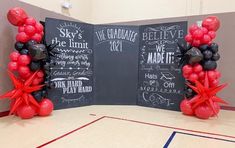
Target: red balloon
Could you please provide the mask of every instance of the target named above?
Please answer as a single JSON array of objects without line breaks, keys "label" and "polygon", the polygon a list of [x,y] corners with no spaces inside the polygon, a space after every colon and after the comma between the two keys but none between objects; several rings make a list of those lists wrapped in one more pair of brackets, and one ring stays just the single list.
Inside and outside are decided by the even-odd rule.
[{"label": "red balloon", "polygon": [[36,23],[35,27],[37,32],[38,33],[39,33],[43,32],[43,28],[44,28],[42,24],[40,23]]},{"label": "red balloon", "polygon": [[195,24],[194,24],[190,26],[189,31],[192,35],[193,34],[195,30],[199,29],[199,27]]},{"label": "red balloon", "polygon": [[194,39],[196,39],[200,40],[203,36],[204,34],[202,30],[200,29],[198,29],[194,31],[193,34],[192,34]]},{"label": "red balloon", "polygon": [[200,46],[201,42],[202,41],[198,40],[194,39],[192,43],[192,47],[193,46],[197,47]]},{"label": "red balloon", "polygon": [[208,106],[204,104],[203,104],[199,106],[195,109],[195,115],[199,118],[204,119],[208,119],[211,115],[212,117],[213,113],[212,109]]},{"label": "red balloon", "polygon": [[42,37],[44,34],[43,30],[40,34]]},{"label": "red balloon", "polygon": [[193,70],[192,66],[188,65],[185,65],[185,67],[184,65],[182,69],[184,74],[191,74]]},{"label": "red balloon", "polygon": [[31,61],[31,59],[29,55],[20,55],[18,59],[18,64],[24,66],[28,65]]},{"label": "red balloon", "polygon": [[44,72],[41,70],[37,72],[38,79],[39,78],[43,78],[44,76]]},{"label": "red balloon", "polygon": [[205,35],[206,34],[208,33],[208,29],[204,27],[201,27],[201,29]]},{"label": "red balloon", "polygon": [[183,73],[183,77],[186,79],[188,79],[189,75],[190,74],[187,74]]},{"label": "red balloon", "polygon": [[212,117],[217,115],[219,112],[221,107],[220,106],[217,102],[214,102],[214,104],[215,114],[213,111]]},{"label": "red balloon", "polygon": [[17,111],[17,114],[23,119],[28,119],[33,118],[36,113],[35,108],[33,106],[29,105],[23,105],[19,107]]},{"label": "red balloon", "polygon": [[205,18],[202,23],[202,26],[208,29],[208,30],[217,31],[218,30],[220,26],[220,22],[218,18],[215,16],[210,16],[206,18]]},{"label": "red balloon", "polygon": [[23,25],[26,19],[27,19],[27,15],[25,11],[21,8],[17,7],[10,9],[7,14],[8,21],[13,25],[15,26],[19,26]]},{"label": "red balloon", "polygon": [[18,29],[19,34],[20,32],[24,32],[24,26],[19,26]]},{"label": "red balloon", "polygon": [[187,34],[185,37],[185,40],[190,43],[191,43],[193,39],[191,34]]},{"label": "red balloon", "polygon": [[212,44],[212,41],[211,41],[207,44],[210,45]]},{"label": "red balloon", "polygon": [[194,81],[198,80],[198,75],[194,73],[193,73],[191,74],[190,74],[188,79],[192,82],[196,82]]},{"label": "red balloon", "polygon": [[207,44],[211,41],[211,37],[207,34],[204,34],[203,38],[202,39],[202,43]]},{"label": "red balloon", "polygon": [[35,78],[32,83],[32,85],[37,85],[41,83],[40,80],[41,79]]},{"label": "red balloon", "polygon": [[16,41],[22,42],[25,43],[30,39],[28,35],[24,32],[21,32],[17,34],[16,37]]},{"label": "red balloon", "polygon": [[194,113],[192,109],[192,107],[188,100],[187,99],[183,99],[185,100],[181,101],[180,106],[181,111],[186,115],[193,115]]},{"label": "red balloon", "polygon": [[28,17],[25,21],[25,22],[26,25],[30,25],[34,26],[36,24],[36,20],[32,17]]},{"label": "red balloon", "polygon": [[8,63],[8,69],[11,71],[17,71],[18,67],[18,66],[17,62],[12,62],[12,61]]},{"label": "red balloon", "polygon": [[9,57],[11,61],[15,61],[14,62],[18,61],[18,59],[20,55],[20,53],[16,51],[15,51],[11,53]]},{"label": "red balloon", "polygon": [[195,64],[197,65],[193,66],[193,71],[196,73],[198,73],[202,71],[203,69],[203,67],[199,64]]},{"label": "red balloon", "polygon": [[205,73],[206,72],[202,71],[198,74],[199,79],[201,79],[201,80],[205,78]]},{"label": "red balloon", "polygon": [[217,36],[216,35],[215,31],[209,31],[208,34],[211,38],[212,39],[213,39]]},{"label": "red balloon", "polygon": [[44,78],[37,78],[40,84],[41,83],[44,81]]},{"label": "red balloon", "polygon": [[216,79],[216,75],[215,71],[208,71],[208,77],[209,81],[214,81]]},{"label": "red balloon", "polygon": [[25,66],[19,66],[18,71],[20,75],[20,76],[25,78],[29,73],[30,75],[30,71],[29,67]]},{"label": "red balloon", "polygon": [[19,72],[20,78],[24,79],[24,80],[29,78],[32,74],[31,70],[30,72],[26,74],[20,73]]},{"label": "red balloon", "polygon": [[29,36],[30,36],[34,35],[36,31],[35,27],[30,25],[26,25],[24,29],[25,33]]},{"label": "red balloon", "polygon": [[212,81],[211,80],[210,85],[211,87],[215,87],[219,85],[219,81],[216,79]]},{"label": "red balloon", "polygon": [[40,42],[42,40],[42,36],[40,34],[36,33],[31,37],[31,39],[37,41],[35,42]]},{"label": "red balloon", "polygon": [[39,104],[40,105],[38,113],[39,116],[46,116],[50,115],[54,108],[54,105],[53,104],[49,99],[45,98],[44,99],[43,98]]},{"label": "red balloon", "polygon": [[217,79],[221,77],[221,73],[217,70],[215,70],[216,77]]}]

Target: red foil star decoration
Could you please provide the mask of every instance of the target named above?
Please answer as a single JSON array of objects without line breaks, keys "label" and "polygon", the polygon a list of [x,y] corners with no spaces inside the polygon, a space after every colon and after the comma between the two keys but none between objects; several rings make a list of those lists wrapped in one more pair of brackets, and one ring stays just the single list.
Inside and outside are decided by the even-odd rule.
[{"label": "red foil star decoration", "polygon": [[[186,84],[198,94],[193,97],[193,98],[189,100],[185,99],[182,101],[180,107],[182,112],[187,115],[192,115],[196,114],[196,116],[198,116],[196,112],[197,108],[203,108],[203,110],[208,112],[211,110],[212,110],[213,115],[217,115],[219,111],[219,107],[214,105],[218,103],[227,104],[223,99],[222,99],[215,95],[227,85],[228,84],[224,84],[214,87],[209,88],[209,84],[208,75],[206,71],[205,77],[205,81],[203,86],[199,81],[195,81],[195,86],[188,84]],[[205,115],[200,116],[199,114],[200,117],[198,118],[202,118],[207,119],[207,117],[202,117]],[[203,114],[202,112],[204,111],[200,110],[200,113]],[[209,115],[211,113],[208,113],[208,114]],[[207,114],[206,112],[205,114]]]},{"label": "red foil star decoration", "polygon": [[37,76],[37,72],[39,71],[34,72],[34,74],[30,76],[27,80],[23,81],[19,79],[17,79],[13,73],[9,71],[8,72],[9,76],[14,86],[14,89],[8,92],[1,96],[0,95],[0,99],[6,98],[10,98],[9,99],[14,102],[11,103],[13,103],[9,114],[11,114],[15,113],[20,105],[24,104],[28,105],[32,104],[34,106],[38,108],[39,106],[38,102],[35,99],[31,94],[33,92],[41,89],[44,85],[37,85],[31,86],[31,85],[33,81]]}]

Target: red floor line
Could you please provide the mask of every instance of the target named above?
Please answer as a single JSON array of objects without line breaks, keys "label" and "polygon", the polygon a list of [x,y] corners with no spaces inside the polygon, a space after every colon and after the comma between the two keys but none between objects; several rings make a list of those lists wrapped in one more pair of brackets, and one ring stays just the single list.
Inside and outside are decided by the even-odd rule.
[{"label": "red floor line", "polygon": [[77,131],[90,125],[106,117],[104,116],[102,117],[101,117],[97,119],[82,126],[69,132],[62,135],[56,138],[41,145],[36,148],[41,148],[47,145],[60,139],[73,133]]},{"label": "red floor line", "polygon": [[[54,139],[39,146],[36,148],[41,148],[60,139],[73,133],[77,131],[94,123],[102,119],[106,118],[125,121],[136,123],[148,125],[160,127],[165,128],[176,130],[183,131],[198,133],[210,135],[225,137],[230,138],[234,138],[235,140],[235,136],[226,135],[222,134],[213,133],[200,131],[187,129],[174,127],[170,126],[163,125],[159,124],[151,123],[140,121],[128,119],[124,118],[108,116],[103,116],[99,118],[80,127],[69,132]],[[92,116],[91,113],[90,115]]]},{"label": "red floor line", "polygon": [[200,131],[187,129],[174,127],[170,126],[163,125],[151,123],[145,122],[134,120],[122,118],[109,116],[105,116],[105,118],[107,118],[119,120],[127,121],[136,123],[148,125],[161,127],[171,129],[185,131],[197,133],[212,135],[216,136],[220,136],[230,138],[235,138],[235,136],[226,135],[222,134],[213,133]]},{"label": "red floor line", "polygon": [[5,112],[0,112],[0,117],[3,117],[8,116],[10,111],[3,111]]},{"label": "red floor line", "polygon": [[233,106],[221,106],[221,109],[225,110],[234,111],[235,111],[235,107]]}]

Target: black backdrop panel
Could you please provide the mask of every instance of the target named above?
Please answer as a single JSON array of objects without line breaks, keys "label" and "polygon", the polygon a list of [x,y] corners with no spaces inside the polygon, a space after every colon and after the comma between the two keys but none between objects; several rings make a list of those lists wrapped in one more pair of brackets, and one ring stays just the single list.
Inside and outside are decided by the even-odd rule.
[{"label": "black backdrop panel", "polygon": [[136,104],[137,91],[138,75],[138,61],[139,39],[139,27],[129,26],[99,25],[94,27],[94,62],[95,94],[95,104]]},{"label": "black backdrop panel", "polygon": [[174,56],[178,49],[177,42],[182,41],[187,32],[187,22],[177,22],[161,24],[155,24],[140,26],[108,25],[94,25],[69,21],[47,18],[45,24],[45,35],[47,44],[59,43],[55,50],[61,54],[51,59],[56,62],[56,66],[51,68],[51,79],[56,85],[55,89],[49,90],[49,96],[55,104],[55,109],[74,107],[94,104],[103,105],[138,105],[173,110],[179,110],[179,104],[183,98],[184,80],[181,73],[181,70],[178,65],[174,60]]},{"label": "black backdrop panel", "polygon": [[138,104],[145,106],[173,110],[179,110],[179,104],[183,98],[184,80],[181,73],[181,69],[178,67],[178,63],[175,63],[174,56],[178,49],[177,46],[177,42],[183,40],[187,32],[187,22],[173,22],[175,23],[157,24],[142,26],[140,26],[140,42],[139,65],[139,69],[138,92]]},{"label": "black backdrop panel", "polygon": [[53,102],[55,106],[55,109],[74,107],[92,104],[94,98],[93,95],[93,25],[75,22],[55,19],[47,18],[45,24],[45,37],[47,44],[56,43],[58,44],[55,49],[59,54],[55,57],[51,57],[56,64],[56,66],[52,67],[50,73],[51,77],[51,81],[55,83],[55,88],[50,90],[49,91],[49,97]]}]

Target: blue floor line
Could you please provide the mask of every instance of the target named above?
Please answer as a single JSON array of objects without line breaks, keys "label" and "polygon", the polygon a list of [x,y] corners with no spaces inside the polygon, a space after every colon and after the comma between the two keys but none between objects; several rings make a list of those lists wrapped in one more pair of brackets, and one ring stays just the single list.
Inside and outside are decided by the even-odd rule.
[{"label": "blue floor line", "polygon": [[217,140],[229,142],[235,143],[235,141],[234,140],[230,140],[226,139],[213,137],[201,135],[198,135],[189,133],[179,132],[178,131],[175,133],[181,134],[193,136],[204,138]]},{"label": "blue floor line", "polygon": [[169,145],[173,139],[176,133],[175,130],[168,139],[163,148],[168,148]]}]

